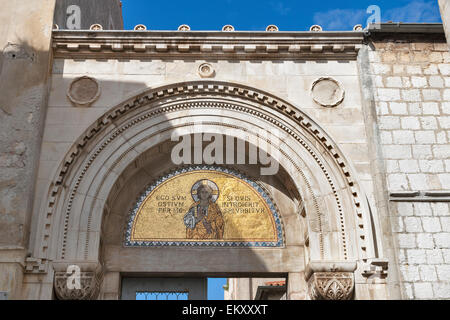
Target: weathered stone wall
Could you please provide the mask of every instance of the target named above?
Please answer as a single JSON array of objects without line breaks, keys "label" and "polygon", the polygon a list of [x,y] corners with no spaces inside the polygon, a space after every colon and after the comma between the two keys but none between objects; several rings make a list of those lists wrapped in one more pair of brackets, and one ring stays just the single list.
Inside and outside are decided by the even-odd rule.
[{"label": "weathered stone wall", "polygon": [[[445,40],[400,40],[396,41],[387,39],[373,42],[373,49],[369,50],[370,69],[379,131],[378,131],[388,192],[392,196],[389,205],[394,243],[399,269],[403,298],[415,299],[430,298],[439,299],[450,298],[450,214],[447,202],[440,202],[439,193],[430,193],[427,201],[423,200],[425,191],[450,190],[450,54]],[[420,191],[420,194],[407,193],[411,198],[410,202],[398,197],[409,191]]]},{"label": "weathered stone wall", "polygon": [[54,4],[54,0],[14,0],[3,2],[0,13],[0,79],[0,220],[0,291],[6,291],[9,298],[18,298],[21,283],[22,267],[28,243],[33,195],[44,119],[48,92],[47,86],[50,64],[50,43]]}]

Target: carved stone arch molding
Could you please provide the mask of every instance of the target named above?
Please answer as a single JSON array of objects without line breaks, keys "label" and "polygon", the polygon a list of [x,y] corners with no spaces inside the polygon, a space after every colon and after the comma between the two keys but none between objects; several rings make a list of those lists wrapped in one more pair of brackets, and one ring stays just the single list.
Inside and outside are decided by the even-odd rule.
[{"label": "carved stone arch molding", "polygon": [[[321,127],[306,114],[292,104],[269,93],[240,84],[216,81],[193,81],[174,84],[148,90],[110,110],[89,127],[68,152],[49,189],[48,198],[41,211],[34,257],[57,264],[73,261],[85,261],[95,265],[102,265],[99,256],[102,216],[106,208],[106,200],[122,171],[148,149],[170,139],[173,130],[192,130],[195,125],[201,124],[205,133],[222,133],[228,129],[234,136],[255,142],[267,141],[260,145],[276,159],[293,180],[302,198],[306,214],[311,261],[339,261],[353,264],[374,257],[371,229],[363,200],[363,195],[351,166],[339,148]],[[273,132],[281,132],[281,139],[266,138],[258,134],[261,128]]]}]

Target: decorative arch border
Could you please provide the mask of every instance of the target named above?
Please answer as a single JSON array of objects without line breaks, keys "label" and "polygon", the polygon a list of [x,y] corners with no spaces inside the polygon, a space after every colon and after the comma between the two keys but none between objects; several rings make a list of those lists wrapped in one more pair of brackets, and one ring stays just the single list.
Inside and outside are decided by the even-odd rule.
[{"label": "decorative arch border", "polygon": [[[290,103],[271,94],[245,85],[219,81],[207,81],[203,80],[171,84],[157,88],[146,90],[142,93],[125,101],[107,112],[90,126],[71,148],[58,169],[56,175],[51,184],[43,222],[45,227],[41,235],[41,244],[38,255],[42,257],[42,261],[46,260],[49,241],[55,208],[66,176],[90,140],[114,121],[132,110],[164,99],[187,95],[210,94],[225,95],[232,97],[243,98],[256,103],[264,105],[295,121],[306,132],[312,135],[324,148],[335,162],[351,191],[351,195],[356,215],[355,223],[360,228],[357,232],[359,249],[366,253],[367,246],[365,234],[366,230],[363,215],[363,205],[360,199],[360,191],[353,177],[352,170],[345,157],[329,136],[308,116]],[[300,142],[300,137],[290,129],[275,119],[271,119],[267,115],[261,114],[261,118],[276,124]],[[333,182],[324,165],[307,144],[303,142],[303,146],[310,152],[324,172],[332,188]],[[340,214],[339,219],[342,227],[344,224],[344,218],[340,201],[336,189],[333,188]],[[98,155],[107,144],[120,134],[120,129],[113,134],[96,151],[94,155]],[[82,178],[93,159],[90,159],[78,178],[74,186],[78,186]],[[73,200],[75,194],[70,194],[68,200]],[[345,230],[341,229],[341,235],[345,238]],[[66,223],[63,232],[67,233],[68,227]],[[169,107],[165,110],[170,112],[172,107]],[[367,259],[364,255],[360,258]],[[132,122],[127,125],[132,126]],[[69,203],[68,210],[71,209]]]},{"label": "decorative arch border", "polygon": [[[68,222],[73,200],[80,182],[90,166],[105,147],[123,132],[135,125],[146,120],[150,119],[155,116],[173,111],[188,110],[205,107],[223,109],[227,109],[235,111],[243,112],[260,117],[265,120],[272,119],[262,113],[241,105],[236,102],[221,102],[213,101],[197,102],[187,102],[175,103],[175,105],[153,108],[117,127],[100,145],[87,161],[85,161],[85,165],[78,177],[77,182],[71,192],[68,203],[65,218],[65,230],[68,229]],[[319,243],[318,243],[321,259],[325,255],[323,235],[323,225],[321,221],[321,212],[311,185],[303,171],[299,166],[284,150],[280,150],[281,154],[283,155],[302,177],[305,183],[314,204],[315,212],[318,219],[319,229]],[[308,144],[303,141],[301,137],[296,136],[298,140],[320,165],[321,170],[323,170],[330,185],[335,190],[333,181],[319,158]],[[214,125],[241,130],[245,130],[245,128],[232,124],[217,122],[206,121],[201,123],[204,125]],[[87,235],[85,249],[85,258],[87,259],[89,237]],[[344,237],[343,242],[343,250],[345,259],[347,259],[346,252],[346,243]],[[87,228],[90,231],[92,212],[90,212]],[[335,192],[338,208],[341,208],[339,197]],[[190,126],[195,125],[195,122],[187,122],[182,126]],[[286,127],[281,126],[281,122],[271,120],[276,124],[286,130]],[[154,134],[160,134],[168,129],[155,132]],[[271,141],[264,137],[265,141],[272,145]],[[64,258],[65,250],[65,246],[63,246],[62,251]],[[131,146],[123,155],[132,150]],[[343,219],[343,210],[341,210],[340,214]],[[119,159],[114,162],[113,166],[117,164]],[[65,231],[63,243],[66,238],[66,231]],[[344,222],[342,219],[341,224],[344,228]],[[147,136],[140,141],[147,139]]]},{"label": "decorative arch border", "polygon": [[[279,211],[276,204],[263,187],[246,176],[241,173],[231,169],[219,166],[205,165],[196,165],[173,170],[169,173],[159,178],[153,183],[141,194],[130,213],[125,234],[125,240],[124,245],[129,247],[140,246],[203,246],[226,247],[284,247],[283,229]],[[244,181],[257,192],[264,200],[268,206],[274,219],[277,237],[277,241],[240,241],[216,242],[212,241],[208,242],[188,241],[131,241],[132,226],[138,210],[149,194],[170,178],[176,177],[179,174],[200,170],[217,171],[231,175]]]}]

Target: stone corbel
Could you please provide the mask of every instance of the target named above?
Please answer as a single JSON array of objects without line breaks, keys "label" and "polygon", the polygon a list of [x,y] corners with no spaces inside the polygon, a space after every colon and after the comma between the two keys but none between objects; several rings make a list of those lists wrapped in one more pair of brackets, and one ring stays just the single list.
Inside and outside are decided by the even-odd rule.
[{"label": "stone corbel", "polygon": [[57,262],[52,264],[55,270],[54,283],[54,287],[56,295],[60,300],[93,300],[97,298],[99,293],[101,284],[103,277],[102,265],[97,262]]},{"label": "stone corbel", "polygon": [[369,259],[369,260],[364,269],[362,273],[362,276],[366,278],[369,283],[385,283],[388,275],[388,260],[386,259],[381,259],[377,258],[375,259]]},{"label": "stone corbel", "polygon": [[25,268],[24,272],[28,274],[46,274],[48,271],[48,261],[45,259],[31,257],[27,257],[25,261]]},{"label": "stone corbel", "polygon": [[312,300],[348,300],[352,298],[355,284],[354,277],[354,272],[357,266],[356,262],[320,261],[312,261],[307,266],[305,274],[308,285],[309,295]]}]

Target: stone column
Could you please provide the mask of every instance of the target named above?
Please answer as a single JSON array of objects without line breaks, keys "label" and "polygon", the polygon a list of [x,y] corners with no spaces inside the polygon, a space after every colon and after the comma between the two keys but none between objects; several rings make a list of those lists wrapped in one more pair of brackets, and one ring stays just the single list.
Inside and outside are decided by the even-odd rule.
[{"label": "stone column", "polygon": [[28,246],[34,189],[46,108],[48,92],[47,82],[49,74],[51,56],[50,48],[55,0],[3,0],[0,15],[0,161],[0,292],[5,292],[9,299],[21,299],[22,283],[24,264]]},{"label": "stone column", "polygon": [[448,0],[438,0],[441,14],[441,18],[444,26],[444,29],[449,46],[450,48],[450,4]]}]

